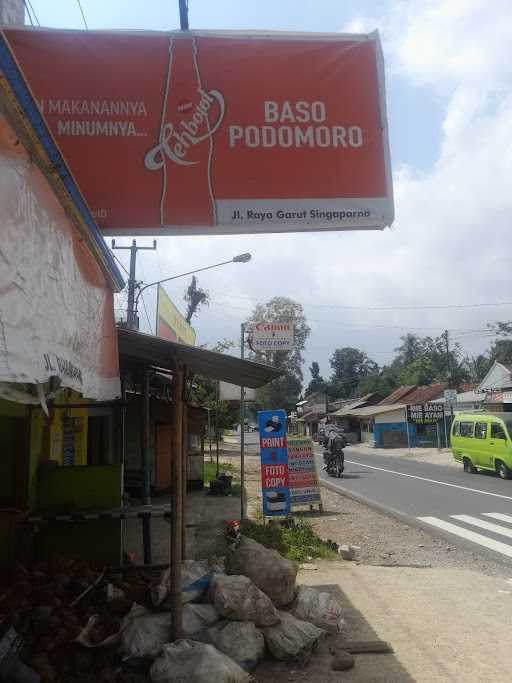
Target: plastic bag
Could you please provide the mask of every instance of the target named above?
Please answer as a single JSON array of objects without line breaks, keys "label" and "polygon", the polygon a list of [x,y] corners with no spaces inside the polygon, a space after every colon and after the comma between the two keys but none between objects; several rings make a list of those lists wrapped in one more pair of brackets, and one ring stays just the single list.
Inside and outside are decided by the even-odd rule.
[{"label": "plastic bag", "polygon": [[[207,589],[213,575],[222,571],[222,568],[218,564],[211,565],[208,560],[185,560],[182,564],[182,599],[183,603],[199,600]],[[158,606],[165,602],[164,606],[167,606],[167,598],[169,597],[170,585],[170,567],[163,572],[157,585],[151,589],[151,598],[154,606]]]},{"label": "plastic bag", "polygon": [[283,607],[291,603],[295,597],[295,581],[298,568],[297,564],[282,557],[277,551],[269,549],[253,540],[242,535],[238,544],[228,551],[225,563],[227,575],[243,575],[249,577],[259,589],[269,596],[277,607]]},{"label": "plastic bag", "polygon": [[290,613],[281,611],[278,613],[281,620],[279,624],[264,629],[263,632],[267,647],[273,656],[280,660],[297,659],[302,659],[303,663],[309,658],[312,648],[318,640],[325,632],[314,625],[298,619]]},{"label": "plastic bag", "polygon": [[184,639],[163,646],[161,655],[153,663],[150,671],[151,681],[155,683],[247,683],[251,678],[233,661],[211,645]]},{"label": "plastic bag", "polygon": [[171,615],[167,613],[153,614],[140,605],[134,605],[130,611],[123,620],[121,626],[121,649],[124,659],[135,657],[154,657],[158,655],[164,643],[168,643],[171,637]]},{"label": "plastic bag", "polygon": [[74,641],[87,648],[93,648],[112,647],[118,644],[121,638],[121,628],[117,633],[110,636],[99,642],[94,642],[91,638],[91,632],[100,620],[99,614],[90,616],[86,625],[80,632]]},{"label": "plastic bag", "polygon": [[308,586],[301,586],[298,591],[297,601],[292,610],[292,614],[299,619],[309,622],[324,630],[334,633],[340,632],[345,623],[342,617],[342,609],[338,602],[327,592],[321,592]]},{"label": "plastic bag", "polygon": [[188,603],[183,606],[183,615],[182,619],[183,623],[183,633],[187,636],[191,636],[196,633],[211,626],[218,621],[218,615],[214,608],[208,604],[198,604]]},{"label": "plastic bag", "polygon": [[247,576],[236,576],[216,575],[211,582],[209,592],[209,597],[219,615],[237,621],[250,621],[259,626],[270,626],[277,623],[279,619],[277,612],[269,597],[259,590]]},{"label": "plastic bag", "polygon": [[214,635],[213,640],[214,646],[233,660],[245,671],[252,671],[263,657],[265,650],[265,642],[263,634],[255,626],[252,622],[233,622],[226,625]]}]

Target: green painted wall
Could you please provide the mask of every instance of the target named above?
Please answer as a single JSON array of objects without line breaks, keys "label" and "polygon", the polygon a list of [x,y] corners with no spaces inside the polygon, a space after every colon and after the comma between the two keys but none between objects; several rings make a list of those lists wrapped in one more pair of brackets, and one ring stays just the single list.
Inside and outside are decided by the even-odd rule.
[{"label": "green painted wall", "polygon": [[119,507],[121,503],[121,464],[101,466],[78,466],[58,467],[40,473],[37,488],[37,510],[42,511],[62,511],[107,509]]}]

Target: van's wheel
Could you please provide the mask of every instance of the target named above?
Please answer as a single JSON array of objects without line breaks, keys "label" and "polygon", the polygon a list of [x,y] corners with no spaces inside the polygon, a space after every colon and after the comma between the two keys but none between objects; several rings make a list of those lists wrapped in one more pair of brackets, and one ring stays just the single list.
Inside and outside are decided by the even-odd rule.
[{"label": "van's wheel", "polygon": [[470,459],[466,457],[464,458],[463,459],[463,467],[465,472],[472,474],[476,474],[477,470],[473,465]]},{"label": "van's wheel", "polygon": [[501,479],[507,480],[512,478],[512,471],[507,467],[505,463],[500,460],[496,460],[495,464],[497,473]]}]

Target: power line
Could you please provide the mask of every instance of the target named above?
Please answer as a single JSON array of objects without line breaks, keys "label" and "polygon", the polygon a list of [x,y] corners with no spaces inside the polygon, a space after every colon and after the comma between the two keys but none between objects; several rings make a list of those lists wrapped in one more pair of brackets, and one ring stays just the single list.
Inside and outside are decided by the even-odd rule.
[{"label": "power line", "polygon": [[32,16],[27,0],[24,0],[24,6],[28,16],[31,26],[34,26],[34,22]]},{"label": "power line", "polygon": [[79,7],[82,17],[86,30],[88,30],[88,26],[84,12],[83,8],[82,7],[81,0],[77,0],[77,3]]},{"label": "power line", "polygon": [[145,301],[143,295],[141,295],[141,298],[145,313],[148,324],[149,329],[151,334],[153,334],[152,328],[147,310]]},{"label": "power line", "polygon": [[115,254],[112,250],[112,254],[114,258],[129,277],[129,272],[127,269]]},{"label": "power line", "polygon": [[[512,306],[512,302],[505,301],[501,302],[488,302],[465,304],[429,304],[421,305],[389,306],[361,306],[334,304],[310,303],[301,302],[301,305],[306,308],[333,308],[347,310],[361,310],[384,311],[415,310],[439,310],[462,309],[489,307]],[[222,297],[242,299],[246,300],[253,301],[254,297],[217,292],[217,295]]]}]

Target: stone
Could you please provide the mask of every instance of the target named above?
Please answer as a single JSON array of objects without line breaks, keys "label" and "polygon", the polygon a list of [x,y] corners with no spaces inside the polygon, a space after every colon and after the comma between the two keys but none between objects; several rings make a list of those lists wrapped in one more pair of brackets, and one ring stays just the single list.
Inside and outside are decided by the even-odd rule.
[{"label": "stone", "polygon": [[353,655],[348,652],[344,650],[340,650],[334,655],[331,666],[332,670],[337,671],[342,671],[350,669],[354,667],[355,661]]},{"label": "stone", "polygon": [[338,547],[338,553],[344,560],[354,560],[359,550],[360,552],[360,546],[350,545],[345,544]]}]

